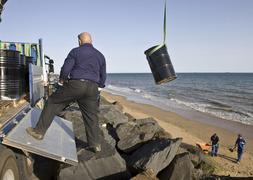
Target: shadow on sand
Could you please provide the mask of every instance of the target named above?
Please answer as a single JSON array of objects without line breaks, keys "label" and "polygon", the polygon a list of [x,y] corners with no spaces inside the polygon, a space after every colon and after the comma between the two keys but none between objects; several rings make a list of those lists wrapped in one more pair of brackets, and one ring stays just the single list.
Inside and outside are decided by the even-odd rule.
[{"label": "shadow on sand", "polygon": [[[237,162],[237,159],[232,157],[227,156],[222,154],[219,154],[216,156],[229,161],[235,163]],[[211,152],[207,153],[210,155],[208,156],[211,156]]]},{"label": "shadow on sand", "polygon": [[218,157],[225,159],[234,163],[238,162],[236,161],[238,160],[232,157],[226,156],[227,155],[218,154]]}]

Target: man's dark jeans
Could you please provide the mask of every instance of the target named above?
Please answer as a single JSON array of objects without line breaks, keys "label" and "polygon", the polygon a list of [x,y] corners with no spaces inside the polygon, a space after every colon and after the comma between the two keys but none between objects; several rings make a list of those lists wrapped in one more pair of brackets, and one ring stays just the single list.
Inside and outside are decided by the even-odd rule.
[{"label": "man's dark jeans", "polygon": [[243,150],[238,148],[237,153],[237,161],[240,162],[242,158]]},{"label": "man's dark jeans", "polygon": [[91,147],[100,144],[99,137],[98,114],[97,116],[98,110],[98,103],[97,99],[98,95],[98,84],[87,80],[82,81],[80,80],[70,80],[67,82],[54,93],[49,97],[42,112],[38,122],[35,128],[35,130],[44,135],[51,124],[55,115],[59,114],[67,105],[74,101],[76,101],[78,104],[82,114],[87,136],[88,143]]},{"label": "man's dark jeans", "polygon": [[219,147],[219,144],[216,144],[212,145],[211,157],[212,156],[217,156]]}]

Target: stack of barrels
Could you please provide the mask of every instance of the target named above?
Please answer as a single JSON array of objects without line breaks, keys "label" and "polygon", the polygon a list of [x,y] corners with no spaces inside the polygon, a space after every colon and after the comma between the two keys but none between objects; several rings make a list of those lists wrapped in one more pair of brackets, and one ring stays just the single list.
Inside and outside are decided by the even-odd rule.
[{"label": "stack of barrels", "polygon": [[32,58],[21,55],[19,51],[7,50],[0,50],[0,100],[18,100],[28,92],[29,88],[28,72],[28,68],[29,62],[32,63]]}]

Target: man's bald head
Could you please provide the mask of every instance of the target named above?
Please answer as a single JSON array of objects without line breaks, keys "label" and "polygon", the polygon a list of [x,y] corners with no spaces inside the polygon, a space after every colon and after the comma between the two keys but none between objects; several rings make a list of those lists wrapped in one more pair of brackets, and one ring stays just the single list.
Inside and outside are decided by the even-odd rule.
[{"label": "man's bald head", "polygon": [[91,35],[87,32],[83,32],[78,35],[79,44],[81,45],[87,43],[92,44],[92,40]]}]

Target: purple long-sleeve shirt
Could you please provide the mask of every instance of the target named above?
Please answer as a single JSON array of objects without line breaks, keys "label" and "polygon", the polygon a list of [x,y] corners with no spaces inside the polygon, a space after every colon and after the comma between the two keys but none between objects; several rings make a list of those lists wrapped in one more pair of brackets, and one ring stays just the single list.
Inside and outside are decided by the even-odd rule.
[{"label": "purple long-sleeve shirt", "polygon": [[91,44],[85,43],[87,44],[84,44],[79,47],[72,49],[65,60],[65,61],[61,69],[60,78],[64,80],[69,79],[82,79],[89,80],[95,82],[100,86],[98,87],[105,87],[106,73],[106,63],[103,54],[93,47],[93,45]]}]

